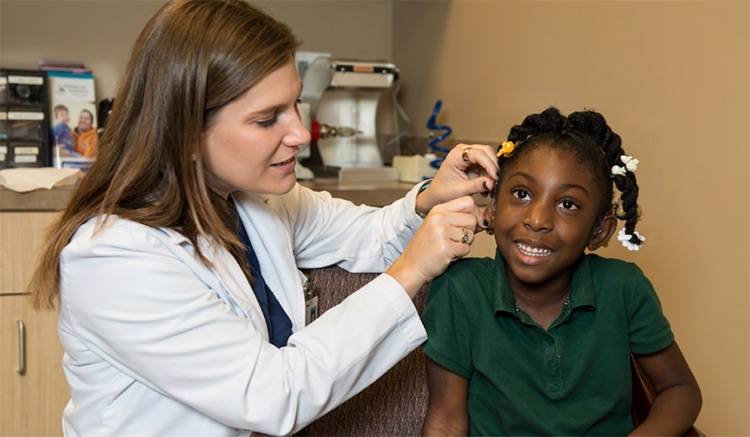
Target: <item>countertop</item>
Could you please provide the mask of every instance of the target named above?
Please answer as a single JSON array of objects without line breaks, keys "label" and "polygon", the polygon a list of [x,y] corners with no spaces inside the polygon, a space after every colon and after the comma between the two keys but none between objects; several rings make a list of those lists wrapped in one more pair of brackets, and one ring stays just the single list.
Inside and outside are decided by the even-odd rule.
[{"label": "countertop", "polygon": [[50,190],[42,189],[24,193],[21,193],[4,188],[0,188],[0,212],[45,212],[56,211],[64,209],[72,194],[75,188],[69,187],[64,188],[54,188]]},{"label": "countertop", "polygon": [[[320,179],[309,181],[300,181],[299,184],[318,191],[329,191],[332,196],[349,200],[356,204],[365,204],[375,206],[384,206],[402,197],[416,184],[399,182],[386,182],[382,183],[374,182],[341,183],[336,179]],[[25,193],[20,193],[0,187],[0,212],[45,212],[63,210],[72,195],[74,188],[67,187],[65,188],[54,188],[50,190],[37,190]]]}]

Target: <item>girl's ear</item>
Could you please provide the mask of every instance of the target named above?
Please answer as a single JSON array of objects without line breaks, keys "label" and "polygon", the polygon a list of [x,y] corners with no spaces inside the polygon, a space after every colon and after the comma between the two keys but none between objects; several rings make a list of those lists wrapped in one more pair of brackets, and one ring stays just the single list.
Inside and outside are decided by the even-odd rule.
[{"label": "girl's ear", "polygon": [[495,200],[493,199],[485,208],[482,213],[482,217],[488,224],[486,229],[489,234],[494,234],[495,218]]},{"label": "girl's ear", "polygon": [[608,213],[603,219],[599,226],[598,225],[592,237],[587,246],[590,251],[594,251],[607,243],[614,233],[617,227],[617,218],[612,214]]}]

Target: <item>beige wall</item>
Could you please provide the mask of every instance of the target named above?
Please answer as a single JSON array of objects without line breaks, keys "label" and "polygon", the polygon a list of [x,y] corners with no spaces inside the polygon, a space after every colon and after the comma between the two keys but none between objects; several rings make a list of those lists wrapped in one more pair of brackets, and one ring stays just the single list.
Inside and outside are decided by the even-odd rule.
[{"label": "beige wall", "polygon": [[[164,4],[165,0],[108,0],[88,1],[54,0],[43,1],[29,0],[0,0],[0,66],[6,68],[37,69],[39,59],[53,59],[83,61],[88,67],[93,69],[96,80],[97,101],[115,95],[117,83],[125,67],[130,50],[140,31],[154,13]],[[335,57],[371,60],[387,60],[391,58],[392,42],[392,1],[290,1],[268,0],[257,2],[277,18],[291,25],[299,38],[303,41],[302,50],[332,53]]]},{"label": "beige wall", "polygon": [[634,254],[613,243],[600,254],[637,262],[656,286],[679,343],[701,385],[705,403],[697,426],[710,435],[750,436],[750,282],[747,271],[750,264],[750,176],[750,2],[668,2],[420,1],[394,3],[394,61],[403,70],[402,104],[414,120],[416,134],[426,135],[425,123],[437,98],[444,99],[439,122],[453,126],[455,138],[485,139],[497,145],[524,116],[554,104],[565,113],[590,107],[603,113],[623,139],[625,150],[639,159],[640,202],[646,214],[637,229],[648,238],[644,249]]}]

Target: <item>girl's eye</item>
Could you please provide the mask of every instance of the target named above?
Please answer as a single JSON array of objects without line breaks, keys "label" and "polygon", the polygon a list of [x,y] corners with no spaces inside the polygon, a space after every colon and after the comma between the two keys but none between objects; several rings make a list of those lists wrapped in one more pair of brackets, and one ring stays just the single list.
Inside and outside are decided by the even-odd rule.
[{"label": "girl's eye", "polygon": [[512,191],[512,195],[517,198],[521,200],[528,200],[530,199],[530,195],[526,190],[520,189],[516,189]]},{"label": "girl's eye", "polygon": [[275,115],[274,116],[266,120],[261,120],[256,122],[260,127],[264,128],[268,128],[272,126],[277,122],[279,116]]},{"label": "girl's eye", "polygon": [[558,205],[564,209],[569,210],[576,210],[580,208],[575,204],[575,203],[570,200],[562,200]]}]

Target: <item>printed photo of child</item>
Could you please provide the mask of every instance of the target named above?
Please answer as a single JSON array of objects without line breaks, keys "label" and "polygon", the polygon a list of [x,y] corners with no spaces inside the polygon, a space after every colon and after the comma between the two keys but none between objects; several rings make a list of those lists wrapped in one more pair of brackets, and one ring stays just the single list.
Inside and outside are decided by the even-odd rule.
[{"label": "printed photo of child", "polygon": [[55,124],[52,130],[52,142],[53,152],[55,156],[59,156],[70,157],[74,152],[75,139],[72,130],[68,124],[70,121],[69,109],[64,105],[56,105],[53,109]]}]

